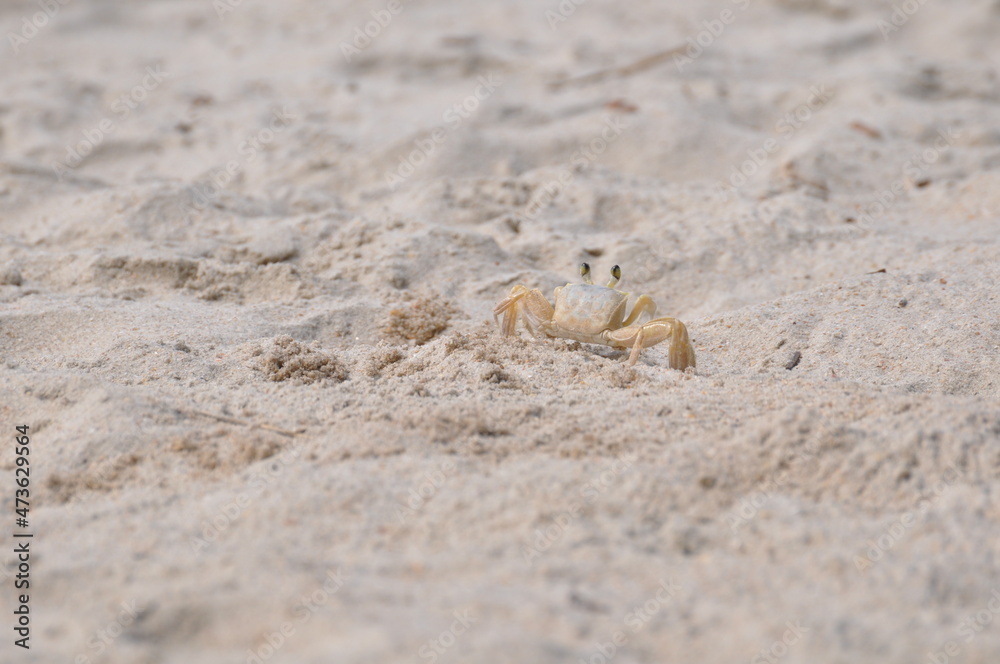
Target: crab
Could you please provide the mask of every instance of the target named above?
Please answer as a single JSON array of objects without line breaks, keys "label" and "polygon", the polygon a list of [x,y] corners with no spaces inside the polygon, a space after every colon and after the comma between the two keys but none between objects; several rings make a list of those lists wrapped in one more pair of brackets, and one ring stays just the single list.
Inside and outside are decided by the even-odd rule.
[{"label": "crab", "polygon": [[645,314],[654,315],[657,306],[648,295],[640,295],[627,317],[626,311],[629,294],[615,288],[621,278],[621,268],[616,264],[611,271],[612,277],[607,286],[594,285],[590,276],[590,266],[584,262],[579,269],[585,283],[554,288],[555,306],[551,306],[539,289],[530,289],[523,285],[515,285],[507,296],[494,307],[494,319],[504,337],[515,334],[517,321],[520,317],[528,331],[536,337],[563,338],[588,343],[600,344],[620,349],[632,348],[627,365],[635,365],[642,349],[669,340],[669,366],[680,371],[695,366],[695,354],[685,326],[681,321],[671,317],[656,318],[640,324],[635,322]]}]

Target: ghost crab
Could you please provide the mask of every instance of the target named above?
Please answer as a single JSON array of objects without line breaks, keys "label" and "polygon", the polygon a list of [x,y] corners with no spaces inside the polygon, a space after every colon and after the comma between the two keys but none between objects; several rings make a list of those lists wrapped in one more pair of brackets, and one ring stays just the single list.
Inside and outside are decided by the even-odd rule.
[{"label": "ghost crab", "polygon": [[611,271],[612,278],[606,286],[594,285],[590,277],[590,266],[584,262],[579,269],[585,283],[554,288],[555,306],[551,306],[539,289],[530,289],[523,285],[515,285],[507,296],[494,307],[493,314],[503,336],[515,334],[517,319],[521,317],[527,330],[535,336],[572,339],[581,342],[599,344],[621,349],[631,348],[628,365],[635,365],[641,350],[669,339],[669,363],[672,369],[683,370],[695,366],[695,355],[685,325],[673,317],[656,318],[641,324],[633,324],[644,314],[654,315],[657,306],[648,295],[640,295],[626,318],[626,311],[629,294],[615,288],[621,277],[620,267],[616,264]]}]

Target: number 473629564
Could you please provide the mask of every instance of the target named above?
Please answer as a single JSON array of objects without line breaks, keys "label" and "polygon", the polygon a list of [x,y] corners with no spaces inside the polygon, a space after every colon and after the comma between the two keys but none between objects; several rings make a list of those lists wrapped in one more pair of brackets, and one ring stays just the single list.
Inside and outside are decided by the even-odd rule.
[{"label": "number 473629564", "polygon": [[29,507],[29,496],[30,472],[29,447],[28,425],[22,425],[15,428],[20,435],[16,437],[17,446],[15,450],[16,456],[15,483],[19,487],[16,491],[16,507],[15,511],[20,518],[26,520]]}]

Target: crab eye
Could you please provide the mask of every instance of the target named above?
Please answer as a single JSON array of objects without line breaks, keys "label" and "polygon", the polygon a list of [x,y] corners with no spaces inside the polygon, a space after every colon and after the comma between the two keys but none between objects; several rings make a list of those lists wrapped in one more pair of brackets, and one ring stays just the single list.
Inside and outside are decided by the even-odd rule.
[{"label": "crab eye", "polygon": [[621,277],[621,270],[618,265],[614,265],[611,270],[611,274],[612,278],[607,285],[608,288],[615,288],[617,285]]},{"label": "crab eye", "polygon": [[589,264],[584,262],[585,263],[581,263],[579,269],[581,277],[586,278],[590,273],[590,268]]}]

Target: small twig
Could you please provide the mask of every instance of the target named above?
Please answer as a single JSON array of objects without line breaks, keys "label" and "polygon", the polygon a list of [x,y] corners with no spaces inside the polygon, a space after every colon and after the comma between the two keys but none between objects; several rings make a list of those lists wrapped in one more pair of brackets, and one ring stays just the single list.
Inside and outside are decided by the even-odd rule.
[{"label": "small twig", "polygon": [[879,130],[859,121],[854,121],[849,124],[849,128],[860,132],[874,139],[881,139],[882,135]]},{"label": "small twig", "polygon": [[568,85],[582,85],[599,81],[612,76],[627,77],[653,67],[667,60],[674,55],[683,52],[687,45],[677,47],[650,55],[628,65],[601,70],[584,75],[550,83],[550,88],[555,89]]},{"label": "small twig", "polygon": [[296,432],[285,430],[280,428],[265,424],[256,424],[255,426],[261,429],[271,431],[287,437],[295,437],[298,433],[302,433],[305,431],[301,429]]},{"label": "small twig", "polygon": [[75,173],[65,172],[61,175],[53,169],[29,162],[8,160],[0,160],[0,173],[15,175],[30,176],[50,180],[65,180],[72,184],[83,185],[94,187],[105,187],[109,186],[106,182],[95,178],[88,177]]},{"label": "small twig", "polygon": [[199,410],[178,410],[187,415],[195,415],[209,418],[226,423],[271,431],[287,437],[293,438],[302,431],[294,432],[283,429],[266,424],[259,424],[227,416],[215,414]]}]

